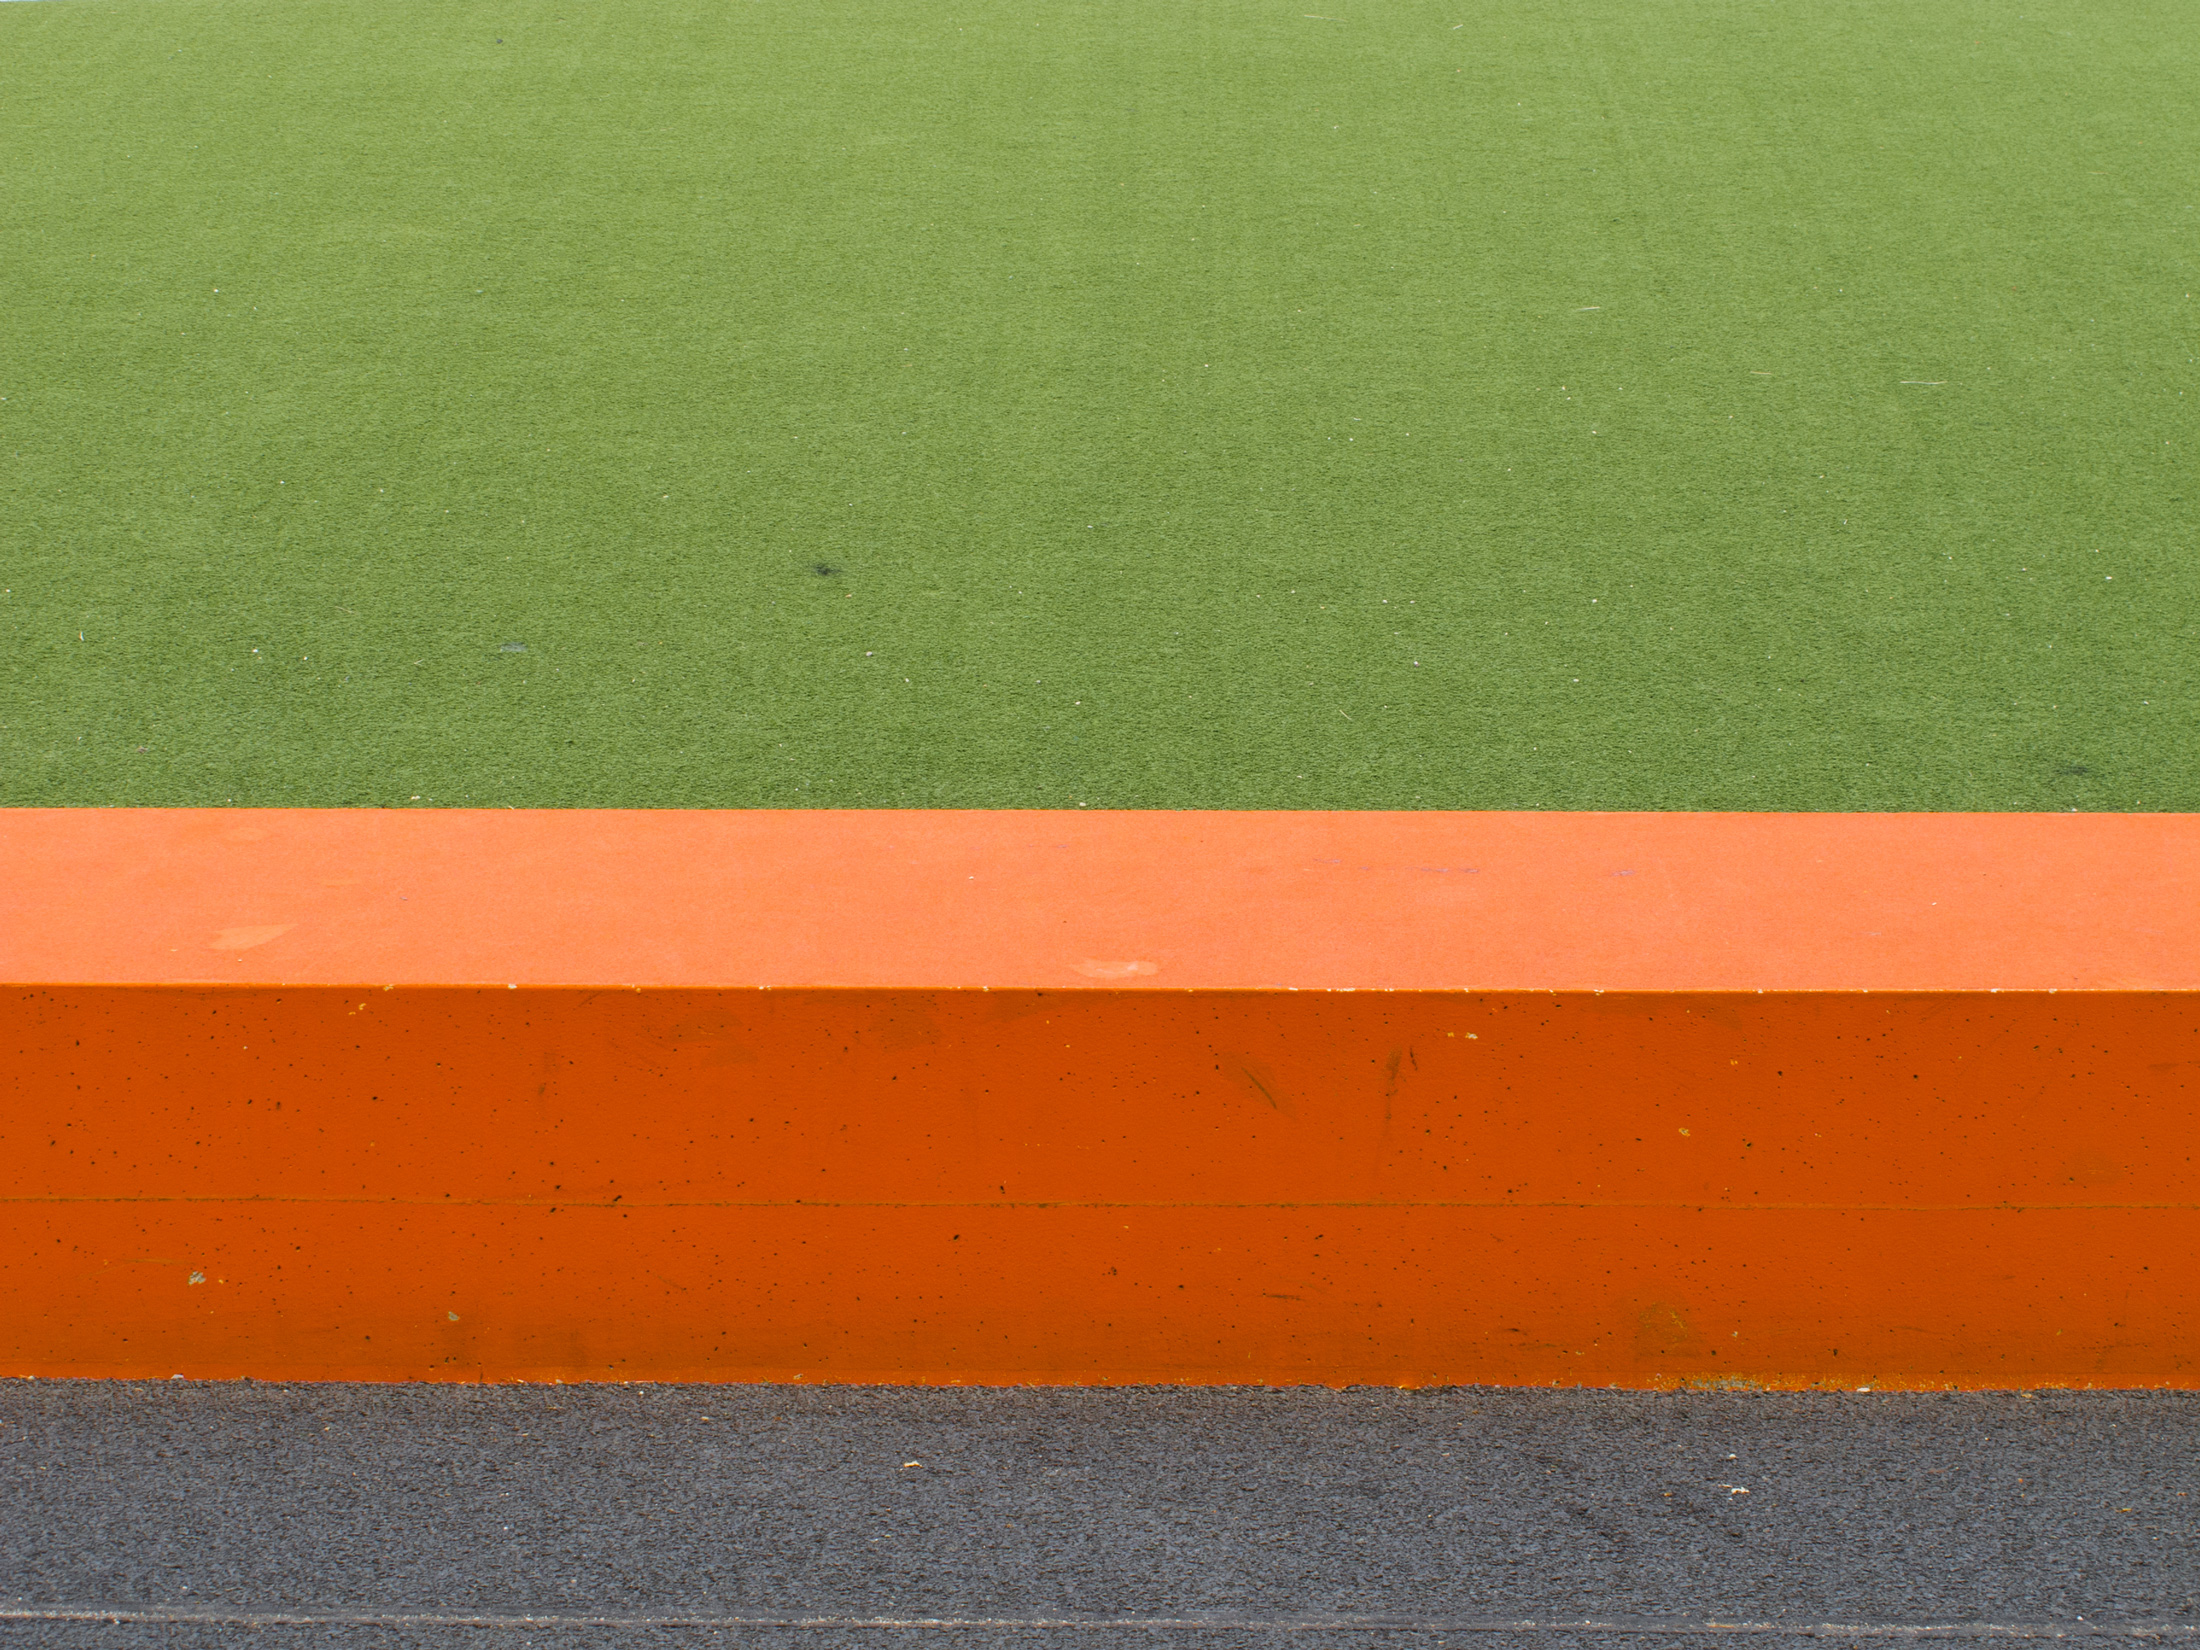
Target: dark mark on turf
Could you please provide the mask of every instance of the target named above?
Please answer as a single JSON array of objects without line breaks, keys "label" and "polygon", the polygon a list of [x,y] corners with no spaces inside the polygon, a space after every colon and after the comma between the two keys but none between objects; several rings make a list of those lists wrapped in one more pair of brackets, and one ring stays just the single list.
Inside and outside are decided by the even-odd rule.
[{"label": "dark mark on turf", "polygon": [[812,570],[817,576],[824,577],[835,576],[841,572],[840,568],[823,563],[813,564]]}]

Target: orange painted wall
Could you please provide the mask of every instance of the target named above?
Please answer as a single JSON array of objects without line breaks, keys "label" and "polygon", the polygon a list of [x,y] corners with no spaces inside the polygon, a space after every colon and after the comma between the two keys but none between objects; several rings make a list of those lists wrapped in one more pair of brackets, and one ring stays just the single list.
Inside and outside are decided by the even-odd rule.
[{"label": "orange painted wall", "polygon": [[2200,1385],[2200,1200],[2193,1195],[2200,1000],[2191,991],[1658,993],[179,986],[20,984],[7,990],[0,1116],[0,1372],[305,1378],[1674,1383],[1741,1380],[1781,1385]]},{"label": "orange painted wall", "polygon": [[0,983],[461,984],[1160,990],[2200,990],[2200,816],[1359,813],[578,812],[341,810],[0,810]]}]

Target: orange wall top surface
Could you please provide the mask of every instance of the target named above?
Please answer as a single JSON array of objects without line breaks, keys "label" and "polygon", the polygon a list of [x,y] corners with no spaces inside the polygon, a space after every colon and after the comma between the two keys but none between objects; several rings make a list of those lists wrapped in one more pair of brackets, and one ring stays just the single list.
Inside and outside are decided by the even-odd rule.
[{"label": "orange wall top surface", "polygon": [[22,983],[482,984],[722,987],[1544,990],[2200,990],[2200,816],[1117,812],[0,810],[0,979]]}]

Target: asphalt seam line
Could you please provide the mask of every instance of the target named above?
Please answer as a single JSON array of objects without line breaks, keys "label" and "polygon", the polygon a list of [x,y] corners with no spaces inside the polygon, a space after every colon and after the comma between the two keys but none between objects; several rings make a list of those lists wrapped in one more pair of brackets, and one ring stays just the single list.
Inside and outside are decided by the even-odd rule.
[{"label": "asphalt seam line", "polygon": [[548,1628],[720,1628],[883,1631],[1052,1630],[1449,1633],[1547,1635],[1592,1633],[1662,1636],[1747,1635],[1817,1638],[2054,1640],[2104,1637],[2148,1640],[2200,1638],[2200,1624],[2179,1622],[1800,1622],[1679,1618],[1428,1618],[1405,1616],[1260,1617],[1233,1615],[1079,1617],[913,1617],[830,1615],[499,1613],[311,1610],[227,1610],[186,1606],[93,1607],[95,1606],[0,1606],[0,1621],[223,1625],[243,1627],[345,1625],[397,1627]]}]

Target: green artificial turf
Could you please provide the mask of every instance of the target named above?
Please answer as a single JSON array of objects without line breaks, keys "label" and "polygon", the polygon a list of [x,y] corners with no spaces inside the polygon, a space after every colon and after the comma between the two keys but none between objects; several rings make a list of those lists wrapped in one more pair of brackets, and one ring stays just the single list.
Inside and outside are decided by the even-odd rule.
[{"label": "green artificial turf", "polygon": [[2200,393],[2200,33],[2184,0],[966,0],[953,4],[847,0],[61,0],[0,6],[0,800],[12,804],[2200,809],[2195,423]]}]

